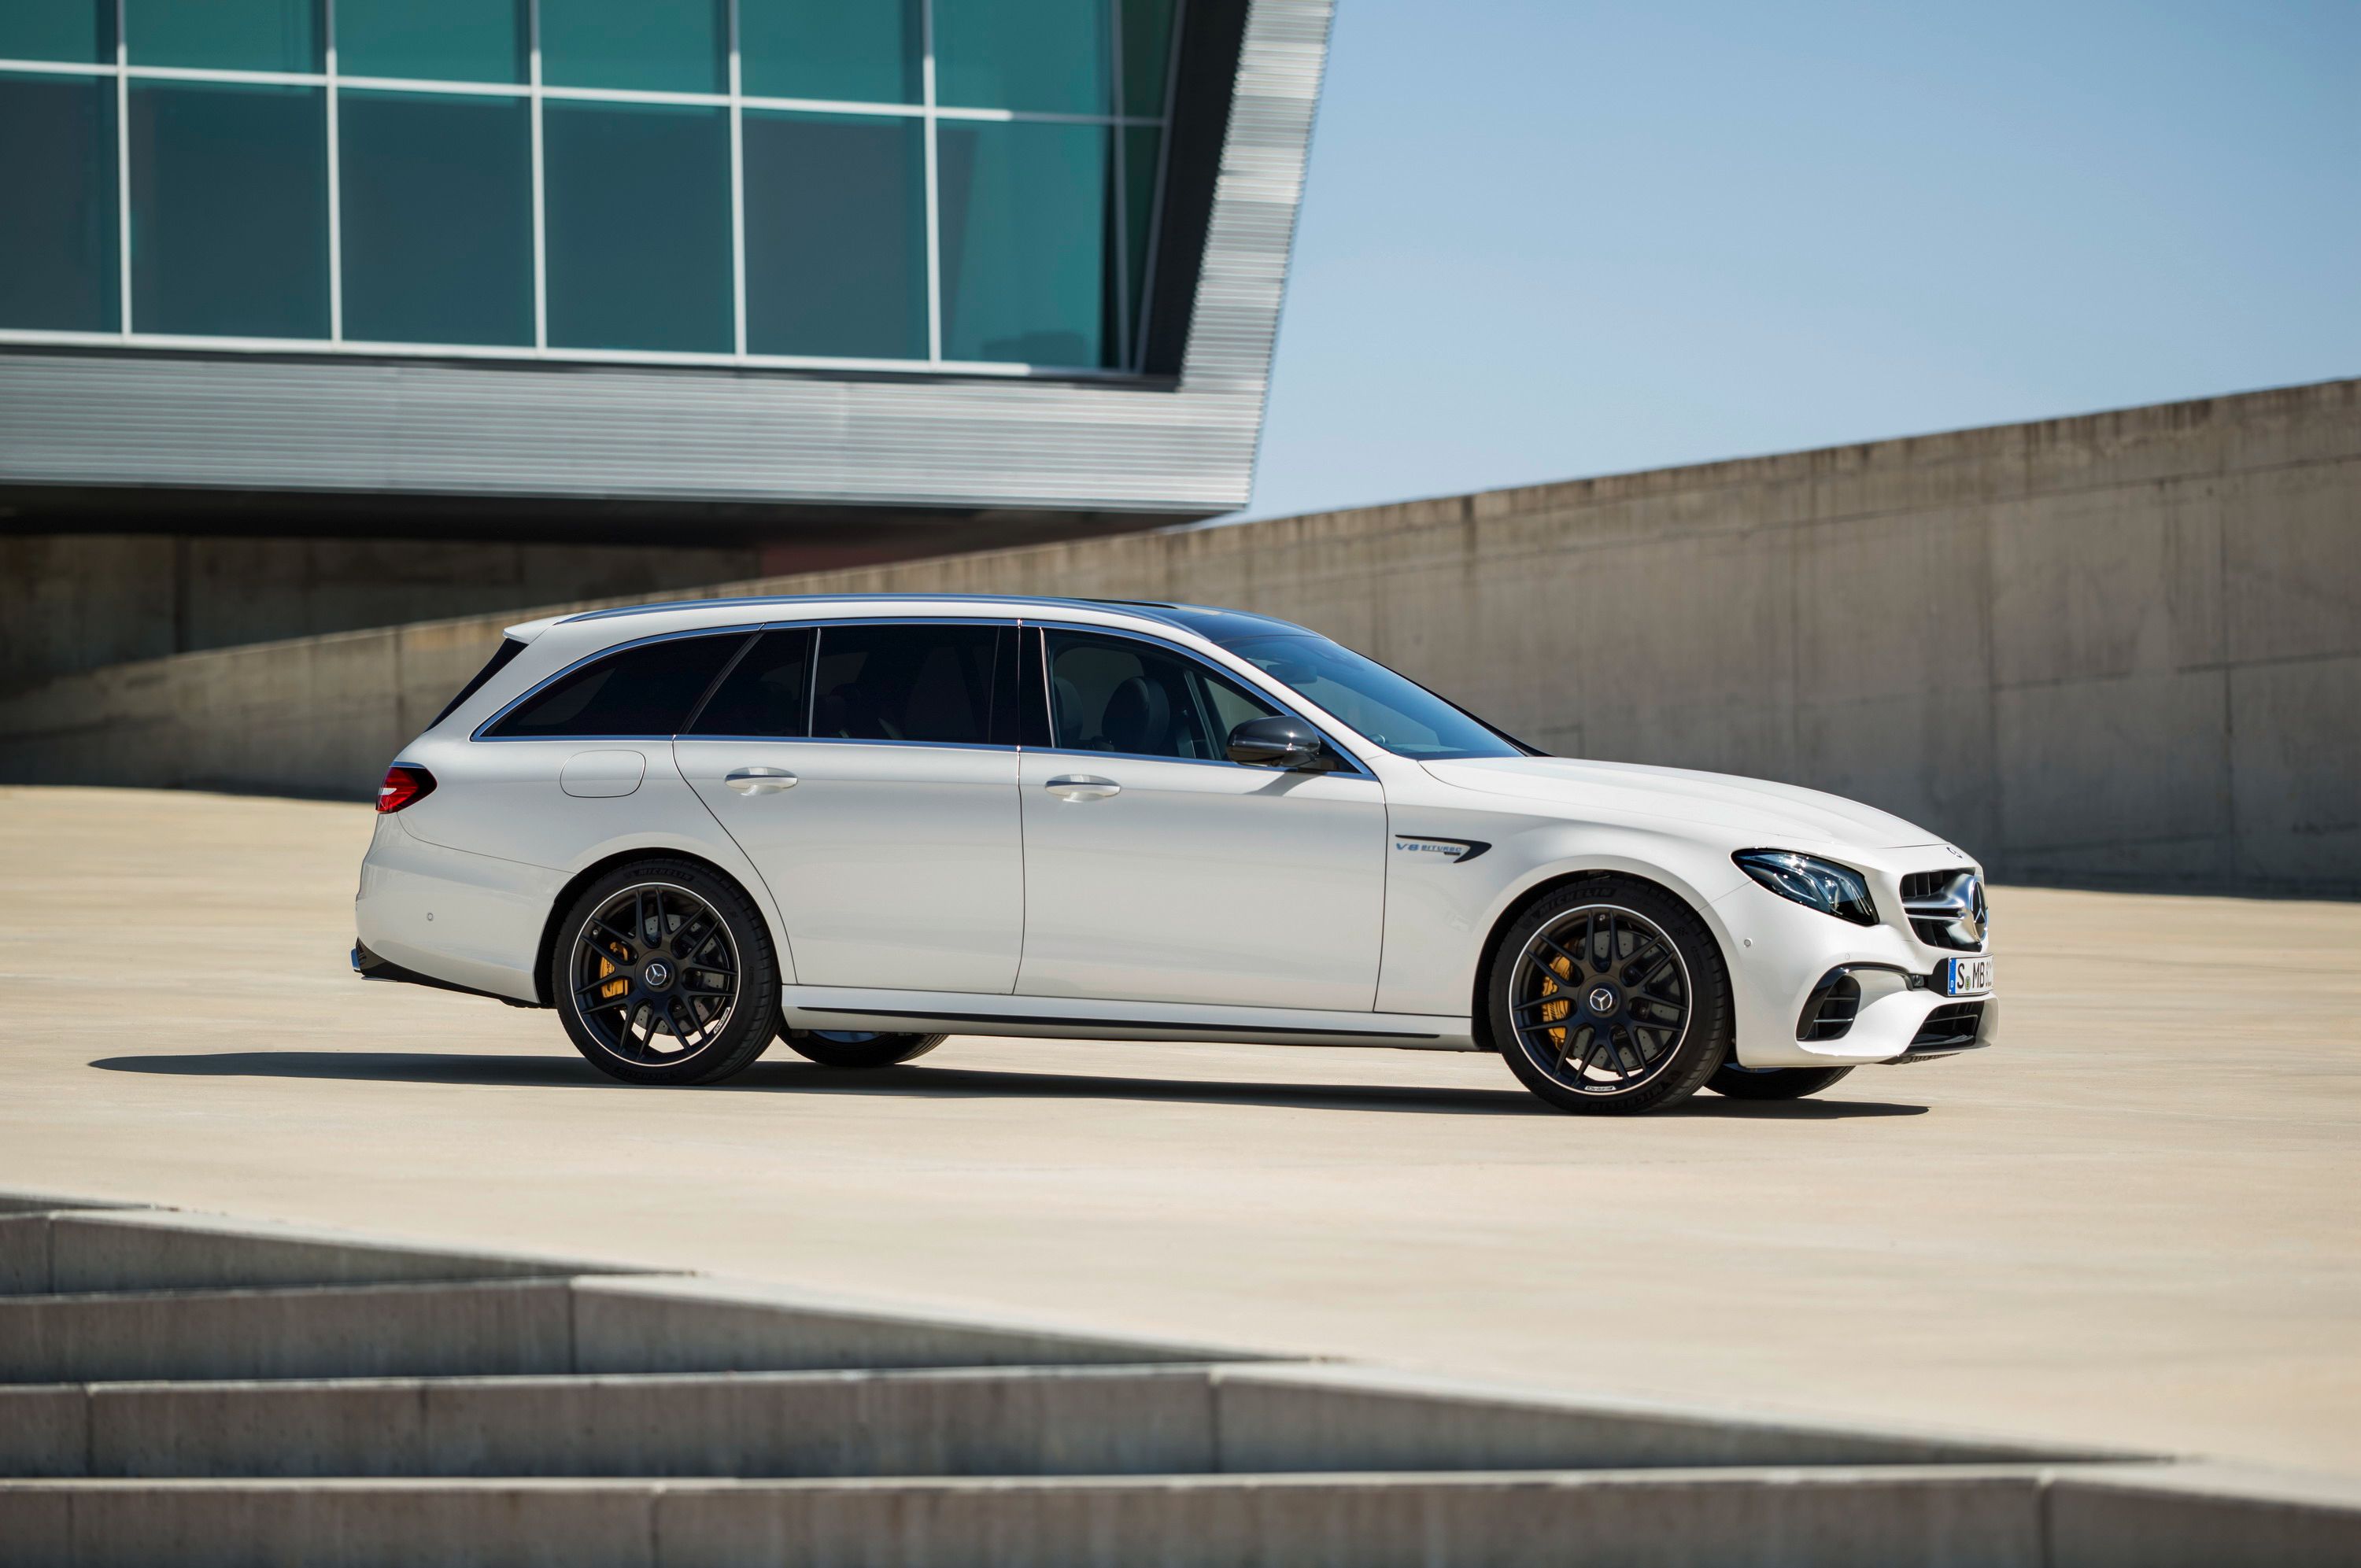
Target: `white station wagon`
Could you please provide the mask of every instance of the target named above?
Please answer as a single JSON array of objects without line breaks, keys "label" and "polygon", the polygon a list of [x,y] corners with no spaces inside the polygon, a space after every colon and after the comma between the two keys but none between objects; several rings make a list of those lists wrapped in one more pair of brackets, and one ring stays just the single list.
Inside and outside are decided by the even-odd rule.
[{"label": "white station wagon", "polygon": [[1897,817],[1819,792],[1718,774],[1549,757],[1393,672],[1300,626],[1235,611],[1170,604],[948,596],[719,599],[598,611],[522,624],[387,773],[357,902],[356,970],[553,1008],[581,1055],[612,1077],[644,1084],[710,1083],[744,1069],[774,1040],[834,1068],[907,1062],[953,1033],[1498,1051],[1533,1093],[1565,1111],[1628,1112],[1672,1105],[1703,1086],[1752,1100],[1810,1094],[1860,1064],[1919,1060],[1992,1043],[1998,1024],[1981,872],[1964,853]]}]

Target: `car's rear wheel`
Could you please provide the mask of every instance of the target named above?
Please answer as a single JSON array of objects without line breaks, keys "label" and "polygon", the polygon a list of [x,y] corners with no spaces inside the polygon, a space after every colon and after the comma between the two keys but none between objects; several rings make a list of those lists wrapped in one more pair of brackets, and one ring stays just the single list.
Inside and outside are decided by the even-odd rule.
[{"label": "car's rear wheel", "polygon": [[1748,1068],[1727,1062],[1709,1078],[1708,1087],[1728,1098],[1755,1101],[1783,1101],[1801,1098],[1819,1091],[1847,1076],[1852,1069],[1850,1066],[1819,1069]]},{"label": "car's rear wheel", "polygon": [[781,1025],[777,1035],[790,1048],[812,1061],[828,1067],[862,1069],[882,1068],[912,1060],[934,1049],[949,1036],[941,1034],[884,1033],[859,1031],[818,1031],[792,1028]]},{"label": "car's rear wheel", "polygon": [[1538,898],[1515,919],[1496,950],[1486,989],[1494,1039],[1518,1077],[1537,1095],[1563,1110],[1593,1113],[1626,1113],[1665,1108],[1691,1096],[1727,1058],[1732,1025],[1730,982],[1722,956],[1708,928],[1686,904],[1664,890],[1632,878],[1589,878]]},{"label": "car's rear wheel", "polygon": [[598,878],[576,898],[562,917],[551,958],[551,993],[569,1037],[586,1058],[615,1079],[659,1086],[709,1083],[742,1071],[769,1046],[779,986],[771,944],[760,916],[739,888],[709,869],[685,860],[651,859],[624,865]]}]

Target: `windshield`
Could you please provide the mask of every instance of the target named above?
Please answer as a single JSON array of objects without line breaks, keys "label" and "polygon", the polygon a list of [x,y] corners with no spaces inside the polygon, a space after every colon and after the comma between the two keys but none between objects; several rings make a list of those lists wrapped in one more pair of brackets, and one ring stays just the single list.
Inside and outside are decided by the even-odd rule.
[{"label": "windshield", "polygon": [[1519,748],[1476,718],[1405,677],[1329,640],[1312,634],[1245,637],[1224,646],[1332,714],[1362,735],[1398,754],[1420,761],[1524,755]]}]

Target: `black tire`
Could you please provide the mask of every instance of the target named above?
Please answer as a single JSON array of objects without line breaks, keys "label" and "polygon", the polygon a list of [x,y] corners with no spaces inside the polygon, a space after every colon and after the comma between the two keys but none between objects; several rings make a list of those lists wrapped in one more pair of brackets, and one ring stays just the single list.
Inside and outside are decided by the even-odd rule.
[{"label": "black tire", "polygon": [[636,1084],[671,1086],[712,1083],[743,1071],[769,1047],[780,992],[770,937],[759,913],[736,883],[695,861],[653,856],[618,867],[592,882],[563,912],[551,949],[549,992],[569,1038],[587,1059],[611,1077]]},{"label": "black tire", "polygon": [[1708,1086],[1721,1095],[1734,1099],[1755,1101],[1784,1101],[1803,1098],[1831,1086],[1853,1070],[1850,1066],[1822,1069],[1748,1069],[1728,1061],[1710,1077]]},{"label": "black tire", "polygon": [[1583,1113],[1632,1113],[1671,1107],[1695,1093],[1727,1058],[1733,1027],[1730,981],[1723,956],[1707,926],[1682,900],[1657,886],[1622,876],[1598,876],[1542,894],[1517,916],[1496,948],[1483,988],[1494,1040],[1518,1078],[1536,1095],[1561,1110]]},{"label": "black tire", "polygon": [[915,1059],[936,1048],[949,1036],[942,1034],[881,1033],[802,1030],[779,1025],[777,1037],[790,1048],[815,1063],[833,1068],[864,1069],[884,1068]]}]

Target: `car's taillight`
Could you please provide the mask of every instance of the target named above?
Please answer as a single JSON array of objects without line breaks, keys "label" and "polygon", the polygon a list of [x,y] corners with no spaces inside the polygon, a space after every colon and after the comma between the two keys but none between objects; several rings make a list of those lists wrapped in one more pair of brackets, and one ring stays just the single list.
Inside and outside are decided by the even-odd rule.
[{"label": "car's taillight", "polygon": [[430,794],[435,787],[436,781],[427,770],[416,766],[396,765],[389,769],[378,793],[376,809],[380,814],[396,812]]}]

